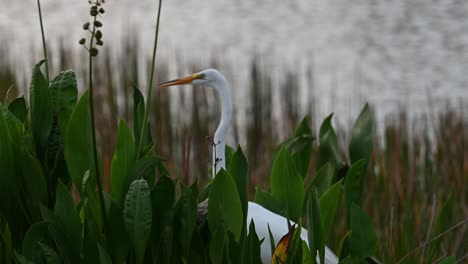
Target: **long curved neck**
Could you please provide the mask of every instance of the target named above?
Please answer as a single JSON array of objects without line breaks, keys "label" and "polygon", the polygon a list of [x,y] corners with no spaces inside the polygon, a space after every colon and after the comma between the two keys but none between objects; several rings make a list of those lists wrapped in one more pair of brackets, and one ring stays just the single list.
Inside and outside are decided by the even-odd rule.
[{"label": "long curved neck", "polygon": [[220,168],[226,169],[225,153],[226,137],[229,128],[231,124],[232,114],[232,103],[229,85],[228,84],[225,78],[221,75],[214,84],[213,86],[217,91],[219,97],[221,101],[221,117],[220,122],[218,126],[214,135],[213,154],[213,178],[222,169]]}]

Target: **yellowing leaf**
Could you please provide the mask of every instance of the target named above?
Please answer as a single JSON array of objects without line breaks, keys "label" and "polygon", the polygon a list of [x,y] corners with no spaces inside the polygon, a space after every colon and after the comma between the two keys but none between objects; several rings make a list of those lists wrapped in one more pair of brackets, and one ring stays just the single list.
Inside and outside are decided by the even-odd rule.
[{"label": "yellowing leaf", "polygon": [[272,256],[271,263],[272,264],[281,264],[286,263],[286,262],[288,255],[289,250],[292,240],[296,227],[297,226],[293,226],[286,235],[282,237],[275,249]]}]

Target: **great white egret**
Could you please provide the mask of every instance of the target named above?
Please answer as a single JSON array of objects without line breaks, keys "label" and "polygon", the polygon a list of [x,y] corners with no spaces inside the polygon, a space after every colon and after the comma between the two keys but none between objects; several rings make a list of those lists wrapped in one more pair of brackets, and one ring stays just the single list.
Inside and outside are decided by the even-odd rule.
[{"label": "great white egret", "polygon": [[[225,156],[226,135],[231,124],[232,114],[232,100],[229,85],[224,76],[218,70],[212,69],[207,69],[193,75],[166,82],[159,85],[160,88],[176,85],[190,84],[197,85],[203,85],[215,89],[217,92],[221,101],[221,119],[213,138],[213,178],[220,169],[226,169]],[[270,244],[270,238],[268,230],[269,225],[275,242],[279,242],[282,237],[288,233],[287,219],[270,211],[258,204],[252,202],[248,202],[247,226],[253,219],[258,237],[264,240],[261,246],[261,258],[263,263],[270,263],[272,254]],[[338,259],[330,249],[326,247],[325,256],[325,263],[329,264],[334,263],[338,263]],[[301,234],[301,239],[308,243],[308,237],[307,230],[302,227]],[[291,220],[291,224],[294,224]]]}]

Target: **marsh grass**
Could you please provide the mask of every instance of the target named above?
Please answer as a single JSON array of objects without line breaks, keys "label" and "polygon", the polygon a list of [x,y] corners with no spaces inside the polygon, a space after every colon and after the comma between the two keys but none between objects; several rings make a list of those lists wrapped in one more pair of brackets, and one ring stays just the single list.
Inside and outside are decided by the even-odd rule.
[{"label": "marsh grass", "polygon": [[[386,263],[394,263],[418,246],[436,236],[464,219],[468,213],[468,142],[468,120],[463,109],[447,109],[447,111],[426,116],[418,120],[410,120],[405,110],[393,116],[382,124],[384,133],[374,135],[374,150],[364,186],[364,207],[371,217],[376,228],[379,239],[378,258]],[[208,176],[207,170],[210,166],[209,143],[203,139],[212,133],[216,125],[219,107],[208,98],[215,96],[211,91],[193,89],[177,97],[178,105],[191,105],[182,111],[173,111],[168,93],[160,90],[150,94],[152,106],[146,108],[158,154],[168,159],[167,166],[171,173],[189,185],[199,179],[198,184],[203,187]],[[234,142],[243,142],[250,165],[250,186],[268,186],[269,173],[274,149],[282,139],[279,135],[292,134],[302,116],[298,107],[297,76],[291,71],[283,78],[288,81],[281,85],[284,102],[281,118],[286,125],[279,127],[272,116],[273,108],[280,107],[272,103],[271,85],[273,81],[254,60],[250,66],[250,93],[249,97],[251,109],[244,125],[235,123],[232,130]],[[124,45],[123,51],[118,57],[120,64],[116,67],[112,56],[104,51],[100,56],[101,60],[95,63],[94,87],[94,102],[98,145],[103,158],[103,189],[109,191],[110,164],[115,146],[118,119],[133,120],[133,86],[140,83],[140,73],[154,68],[150,61],[146,61],[142,69],[139,62],[138,43],[131,38]],[[417,261],[434,261],[443,256],[454,255],[459,259],[465,256],[468,242],[467,225],[462,225],[439,240],[417,251],[407,259],[408,264]],[[2,62],[0,69],[0,100],[4,100],[8,88],[20,77],[15,76],[9,64]],[[332,249],[337,247],[346,225],[345,212],[339,212],[329,238]],[[59,65],[50,65],[50,69],[65,69],[78,64],[68,53],[68,47],[63,47],[53,56],[58,57]],[[164,63],[158,63],[153,83],[169,79],[169,66]],[[342,127],[337,130],[341,146],[347,145],[350,128]],[[25,92],[16,87],[9,94],[10,99]],[[322,120],[310,120],[312,130],[316,132]],[[313,157],[309,174],[310,178],[317,169]],[[317,157],[318,145],[315,141],[312,156]],[[194,65],[194,72],[203,67]],[[86,79],[84,72],[78,79]],[[250,188],[249,195],[253,196],[254,190]],[[315,108],[311,102],[310,112]],[[4,54],[8,50],[0,50]]]}]

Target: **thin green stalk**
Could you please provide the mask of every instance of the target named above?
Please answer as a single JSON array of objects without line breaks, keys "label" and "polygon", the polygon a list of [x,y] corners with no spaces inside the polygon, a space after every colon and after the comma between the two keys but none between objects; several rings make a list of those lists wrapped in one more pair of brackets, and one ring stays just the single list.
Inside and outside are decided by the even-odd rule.
[{"label": "thin green stalk", "polygon": [[146,129],[145,129],[148,118],[150,103],[152,93],[154,74],[155,65],[157,48],[158,38],[160,19],[162,0],[159,0],[159,5],[158,10],[156,27],[155,32],[155,36],[153,49],[152,62],[151,68],[150,77],[148,84],[147,100],[144,114],[143,121],[141,126],[141,130],[137,151],[137,156],[139,156],[141,150],[143,139],[145,136]]},{"label": "thin green stalk", "polygon": [[40,0],[37,0],[38,10],[40,23],[42,40],[43,50],[45,61],[45,74],[47,82],[49,82],[49,77],[48,60],[47,49],[46,45],[44,29],[41,9]]},{"label": "thin green stalk", "polygon": [[[89,92],[90,98],[89,104],[91,117],[92,133],[93,153],[93,157],[95,170],[96,180],[98,187],[99,196],[101,211],[103,222],[103,228],[106,229],[107,227],[107,221],[104,202],[103,191],[101,182],[100,177],[100,172],[98,162],[98,156],[97,149],[96,136],[95,129],[96,131],[94,116],[93,90],[93,81],[92,76],[93,78],[92,72],[93,74],[92,63],[93,55],[89,52]],[[91,37],[90,45],[90,49],[93,47],[94,39],[95,38],[96,26],[94,26],[96,19],[95,15],[93,23],[93,29]]]}]

